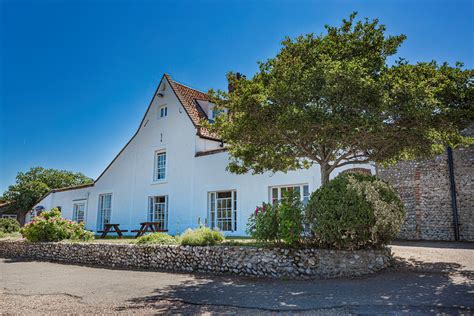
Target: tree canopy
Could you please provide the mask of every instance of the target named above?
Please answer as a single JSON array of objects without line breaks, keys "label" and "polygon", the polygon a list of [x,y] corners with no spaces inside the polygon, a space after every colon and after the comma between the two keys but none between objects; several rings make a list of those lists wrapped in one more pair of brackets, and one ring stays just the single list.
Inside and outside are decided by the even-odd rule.
[{"label": "tree canopy", "polygon": [[84,184],[93,183],[92,179],[79,172],[74,172],[63,170],[49,169],[45,169],[41,167],[35,167],[26,172],[18,172],[15,184],[9,186],[8,190],[4,192],[2,199],[11,202],[10,208],[18,212],[19,212],[21,218],[37,203],[39,199],[51,190],[61,188]]},{"label": "tree canopy", "polygon": [[442,151],[446,145],[456,146],[462,144],[472,143],[472,138],[462,136],[460,131],[473,122],[474,70],[464,69],[460,62],[453,67],[445,63],[439,64],[434,61],[411,64],[403,59],[390,63],[406,36],[402,35],[392,36],[386,34],[386,27],[377,20],[357,20],[354,12],[348,20],[344,19],[340,27],[326,26],[326,33],[321,35],[307,34],[294,39],[286,38],[279,53],[265,62],[259,63],[259,71],[250,79],[232,72],[227,74],[230,92],[209,90],[217,108],[228,109],[219,115],[213,124],[205,123],[207,128],[220,135],[226,144],[231,156],[228,169],[234,173],[295,170],[299,168],[308,168],[315,163],[321,166],[322,183],[328,182],[330,173],[336,168],[349,164],[359,164],[371,161],[386,163],[402,159],[427,158]]}]

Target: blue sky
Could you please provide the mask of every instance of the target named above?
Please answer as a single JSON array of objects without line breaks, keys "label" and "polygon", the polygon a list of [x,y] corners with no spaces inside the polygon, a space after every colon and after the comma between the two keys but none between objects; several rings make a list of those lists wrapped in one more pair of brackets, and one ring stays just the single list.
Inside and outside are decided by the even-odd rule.
[{"label": "blue sky", "polygon": [[297,1],[139,1],[85,0],[51,1],[0,0],[0,195],[14,180],[17,172],[35,166],[80,171],[93,178],[97,177],[134,133],[147,107],[154,90],[164,72],[168,73],[176,80],[202,90],[226,87],[225,73],[231,70],[250,75],[257,70],[257,61],[266,59],[276,54],[284,37],[313,32],[321,33],[325,24],[336,25],[353,11],[358,11],[360,17],[378,18],[387,26],[389,34],[405,34],[409,37],[397,54],[413,62],[434,60],[450,62],[461,61],[469,68],[474,67],[474,9],[472,0],[420,1]]}]

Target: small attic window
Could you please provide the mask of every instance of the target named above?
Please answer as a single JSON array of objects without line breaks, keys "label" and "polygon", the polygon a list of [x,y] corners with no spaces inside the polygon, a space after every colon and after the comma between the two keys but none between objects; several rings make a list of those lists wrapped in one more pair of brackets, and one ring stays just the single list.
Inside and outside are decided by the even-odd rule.
[{"label": "small attic window", "polygon": [[167,116],[167,105],[163,105],[159,107],[159,118],[163,118]]}]

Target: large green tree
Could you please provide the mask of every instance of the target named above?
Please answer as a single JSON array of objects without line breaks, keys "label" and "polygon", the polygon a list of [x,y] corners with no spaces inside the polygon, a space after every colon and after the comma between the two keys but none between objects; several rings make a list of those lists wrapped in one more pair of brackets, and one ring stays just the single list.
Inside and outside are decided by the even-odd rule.
[{"label": "large green tree", "polygon": [[386,28],[376,20],[356,21],[355,13],[339,27],[326,26],[326,34],[317,35],[311,34],[283,40],[281,50],[275,57],[259,64],[259,71],[250,79],[231,72],[227,75],[230,91],[210,91],[217,106],[228,111],[222,113],[213,124],[205,123],[208,128],[222,137],[231,155],[228,169],[234,173],[276,171],[284,171],[310,167],[313,163],[321,166],[321,182],[326,183],[333,169],[349,164],[360,164],[370,162],[391,162],[401,159],[427,158],[443,150],[445,145],[455,146],[472,142],[472,138],[463,137],[459,132],[473,121],[474,79],[474,70],[465,70],[461,64],[451,67],[446,63],[422,62],[411,64],[402,59],[390,62],[405,39],[405,35],[391,36],[386,35]]},{"label": "large green tree", "polygon": [[50,169],[45,169],[41,167],[35,167],[26,172],[18,172],[15,184],[9,186],[8,190],[4,192],[3,199],[11,202],[10,208],[18,213],[20,222],[23,222],[26,214],[38,201],[43,196],[51,190],[61,188],[91,183],[93,182],[93,180],[81,173],[62,170]]}]

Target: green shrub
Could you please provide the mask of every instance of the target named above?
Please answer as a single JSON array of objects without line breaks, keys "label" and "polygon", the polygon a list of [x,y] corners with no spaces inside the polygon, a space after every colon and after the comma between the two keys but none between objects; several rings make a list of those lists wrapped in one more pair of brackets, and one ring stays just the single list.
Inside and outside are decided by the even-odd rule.
[{"label": "green shrub", "polygon": [[303,231],[303,211],[304,207],[300,199],[300,193],[294,190],[291,190],[284,194],[283,200],[278,206],[279,229],[279,233],[280,237],[285,243],[289,245],[294,246],[300,243]]},{"label": "green shrub", "polygon": [[11,218],[1,218],[0,221],[0,232],[6,233],[10,233],[17,232],[20,230],[20,226],[19,222],[15,219]]},{"label": "green shrub", "polygon": [[78,241],[86,241],[94,239],[93,233],[84,229],[84,223],[79,223],[62,218],[60,211],[56,208],[51,209],[53,210],[43,212],[23,227],[20,231],[24,238],[33,242],[54,242],[68,239]]},{"label": "green shrub", "polygon": [[257,206],[254,213],[250,217],[247,226],[247,232],[251,237],[259,242],[272,243],[279,242],[280,238],[279,233],[279,228],[278,207],[271,204],[263,203],[261,207]]},{"label": "green shrub", "polygon": [[150,234],[149,234],[139,237],[136,242],[138,244],[153,244],[166,245],[170,245],[177,244],[177,239],[172,236],[169,235],[169,234],[158,232]]},{"label": "green shrub", "polygon": [[317,243],[323,247],[342,249],[356,249],[381,246],[386,244],[396,237],[404,220],[404,208],[399,196],[389,184],[373,176],[358,174],[341,174],[320,188],[312,194],[306,212],[307,221]]},{"label": "green shrub", "polygon": [[250,217],[247,226],[247,233],[253,238],[260,242],[271,243],[277,243],[282,241],[289,245],[294,246],[300,243],[303,230],[303,206],[300,200],[300,193],[292,190],[285,193],[282,200],[274,205],[265,203],[261,207],[257,207],[255,211]]},{"label": "green shrub", "polygon": [[180,245],[199,246],[204,246],[215,245],[222,242],[225,238],[223,234],[219,230],[215,229],[211,229],[203,226],[196,229],[188,229],[179,237]]}]

